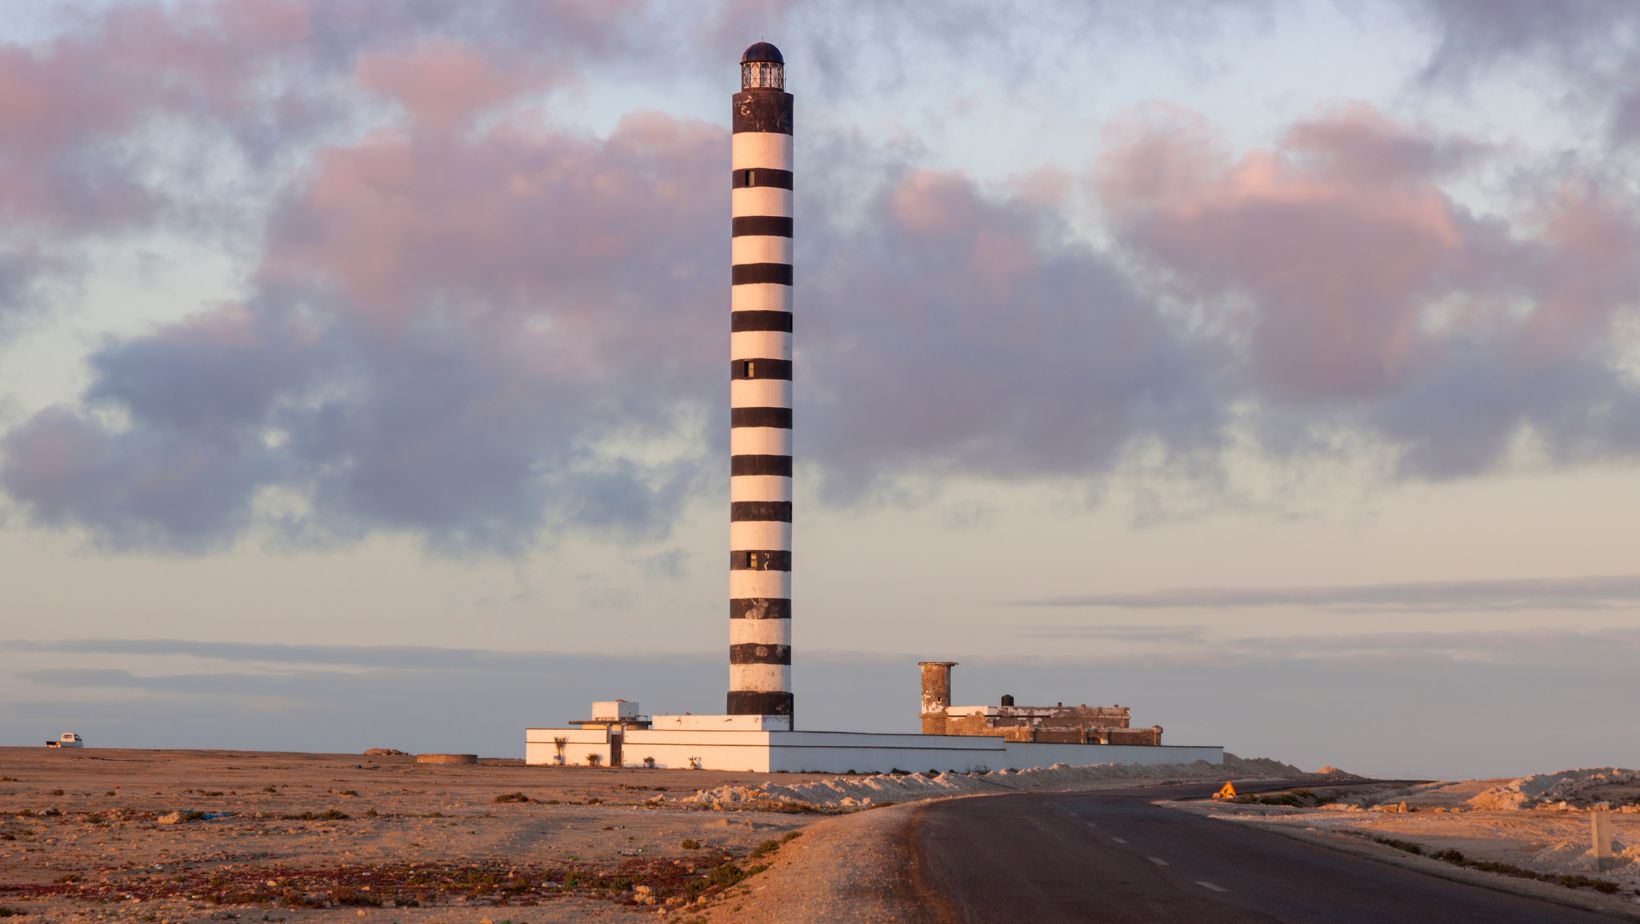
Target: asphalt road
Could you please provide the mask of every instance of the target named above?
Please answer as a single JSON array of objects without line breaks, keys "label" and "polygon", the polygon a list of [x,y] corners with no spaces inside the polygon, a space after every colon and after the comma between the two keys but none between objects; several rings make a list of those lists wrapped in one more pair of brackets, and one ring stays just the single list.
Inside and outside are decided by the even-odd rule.
[{"label": "asphalt road", "polygon": [[1151,800],[1205,795],[1213,788],[1197,785],[1071,794],[1021,794],[933,803],[920,811],[910,830],[910,890],[925,919],[940,922],[1190,922],[1315,922],[1329,924],[1435,922],[1442,924],[1611,924],[1611,917],[1468,885],[1320,847],[1274,833],[1150,805]]}]

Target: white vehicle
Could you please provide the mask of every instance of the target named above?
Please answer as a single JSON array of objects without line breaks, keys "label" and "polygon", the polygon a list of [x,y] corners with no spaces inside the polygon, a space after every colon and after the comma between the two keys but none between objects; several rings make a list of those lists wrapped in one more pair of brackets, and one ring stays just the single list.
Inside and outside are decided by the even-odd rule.
[{"label": "white vehicle", "polygon": [[46,747],[51,748],[83,748],[83,740],[77,733],[70,731],[66,731],[61,733],[58,739],[46,742]]}]

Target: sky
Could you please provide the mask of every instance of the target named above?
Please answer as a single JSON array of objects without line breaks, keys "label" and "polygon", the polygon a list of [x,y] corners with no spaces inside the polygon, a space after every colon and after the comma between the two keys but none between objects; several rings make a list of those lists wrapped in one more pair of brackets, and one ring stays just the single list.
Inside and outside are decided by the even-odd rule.
[{"label": "sky", "polygon": [[1640,617],[1640,6],[1621,0],[1246,0],[1242,2],[475,2],[271,0],[0,3],[0,743],[31,744],[71,727],[97,746],[522,752],[522,728],[582,716],[591,700],[625,696],[652,711],[720,711],[726,680],[728,117],[742,48],[763,38],[782,47],[796,104],[796,477],[794,680],[801,727],[915,730],[918,659],[956,660],[955,700],[1120,703],[1171,741],[1393,776],[1491,776],[1640,762],[1640,714],[1632,708]]}]

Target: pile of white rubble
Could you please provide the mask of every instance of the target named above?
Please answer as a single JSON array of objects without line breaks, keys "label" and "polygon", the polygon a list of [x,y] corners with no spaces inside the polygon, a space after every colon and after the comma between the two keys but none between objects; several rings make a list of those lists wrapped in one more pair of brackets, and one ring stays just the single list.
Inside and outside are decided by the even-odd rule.
[{"label": "pile of white rubble", "polygon": [[1640,770],[1606,767],[1571,770],[1525,776],[1488,789],[1468,800],[1467,805],[1478,810],[1501,810],[1547,808],[1569,809],[1584,808],[1600,803],[1627,802],[1635,795],[1640,794]]},{"label": "pile of white rubble", "polygon": [[1226,753],[1223,765],[1200,761],[1188,764],[1142,765],[1108,763],[1085,766],[1057,764],[1050,767],[977,773],[848,775],[797,783],[766,782],[758,786],[730,785],[699,791],[678,801],[716,806],[770,802],[800,804],[833,808],[861,807],[949,796],[1036,790],[1072,790],[1098,788],[1123,780],[1164,781],[1209,781],[1256,778],[1302,779],[1309,776],[1296,767],[1266,758],[1245,759]]}]

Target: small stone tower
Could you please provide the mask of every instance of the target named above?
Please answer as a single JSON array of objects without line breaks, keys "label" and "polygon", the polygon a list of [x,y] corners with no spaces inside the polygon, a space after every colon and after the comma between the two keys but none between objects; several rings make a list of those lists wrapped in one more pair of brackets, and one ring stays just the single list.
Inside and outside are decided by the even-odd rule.
[{"label": "small stone tower", "polygon": [[959,662],[941,661],[918,662],[921,669],[921,705],[920,714],[923,734],[946,734],[947,711],[951,704],[951,670]]}]

